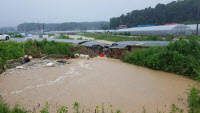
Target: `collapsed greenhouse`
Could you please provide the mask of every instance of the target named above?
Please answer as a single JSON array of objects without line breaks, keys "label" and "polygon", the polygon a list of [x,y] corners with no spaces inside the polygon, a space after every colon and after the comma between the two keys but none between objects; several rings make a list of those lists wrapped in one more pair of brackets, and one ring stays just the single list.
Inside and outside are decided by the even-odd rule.
[{"label": "collapsed greenhouse", "polygon": [[178,24],[174,25],[164,25],[158,26],[142,27],[136,27],[125,29],[120,29],[116,31],[117,33],[130,32],[132,34],[150,35],[192,35],[193,31],[189,26],[181,24]]}]

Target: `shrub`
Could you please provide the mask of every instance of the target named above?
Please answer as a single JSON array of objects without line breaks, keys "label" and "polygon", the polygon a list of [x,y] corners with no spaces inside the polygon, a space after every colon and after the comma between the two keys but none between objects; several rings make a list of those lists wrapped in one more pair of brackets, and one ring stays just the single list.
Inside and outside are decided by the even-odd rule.
[{"label": "shrub", "polygon": [[17,59],[25,55],[25,54],[32,55],[34,57],[40,57],[42,53],[43,54],[48,54],[46,55],[55,54],[60,54],[64,55],[71,56],[71,49],[70,51],[71,46],[70,44],[62,42],[48,41],[45,40],[41,41],[31,41],[23,43],[11,42],[0,42],[0,70],[5,62],[6,61],[13,59]]},{"label": "shrub", "polygon": [[147,67],[152,69],[165,71],[168,72],[174,73],[187,76],[194,79],[199,79],[200,77],[200,45],[196,39],[193,38],[195,37],[189,37],[186,39],[182,39],[173,43],[171,43],[165,47],[152,47],[146,50],[136,50],[134,51],[126,57],[123,61],[129,63],[133,64]]}]

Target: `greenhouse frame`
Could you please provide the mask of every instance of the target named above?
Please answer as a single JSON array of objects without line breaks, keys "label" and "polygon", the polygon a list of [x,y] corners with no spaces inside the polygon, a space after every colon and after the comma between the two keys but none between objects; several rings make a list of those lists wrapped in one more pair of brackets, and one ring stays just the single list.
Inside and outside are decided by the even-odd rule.
[{"label": "greenhouse frame", "polygon": [[[197,25],[198,24],[191,24],[186,26],[190,27],[192,30],[192,35],[196,35]],[[199,23],[198,35],[200,35],[200,25]]]},{"label": "greenhouse frame", "polygon": [[158,26],[142,27],[136,27],[125,29],[120,29],[116,31],[117,33],[130,32],[131,34],[135,34],[140,35],[138,34],[145,35],[177,35],[175,36],[179,35],[183,35],[181,36],[188,35],[192,35],[193,31],[189,26],[182,24],[177,24],[175,25],[164,25]]}]

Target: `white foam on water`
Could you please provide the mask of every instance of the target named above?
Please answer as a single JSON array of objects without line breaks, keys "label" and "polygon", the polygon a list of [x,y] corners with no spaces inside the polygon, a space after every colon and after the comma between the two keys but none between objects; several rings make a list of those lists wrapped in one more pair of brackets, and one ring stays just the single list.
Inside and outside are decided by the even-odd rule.
[{"label": "white foam on water", "polygon": [[53,81],[45,81],[47,82],[46,85],[51,85],[56,84],[56,83],[61,81],[62,80],[63,80],[69,76],[60,76],[60,77]]},{"label": "white foam on water", "polygon": [[84,64],[84,63],[83,59],[82,61],[78,61],[79,67],[87,69],[92,69],[90,68],[89,68],[89,64]]},{"label": "white foam on water", "polygon": [[[4,93],[0,94],[2,97],[3,97],[9,94],[18,94],[26,90],[36,88],[48,86],[53,85],[69,77],[70,76],[61,76],[56,79],[52,81],[45,81],[47,82],[43,84],[39,84],[34,86],[28,86],[21,90],[15,90],[9,93]],[[66,73],[64,74],[67,74],[71,76],[71,77],[80,75],[80,73],[76,72],[75,73],[75,68],[74,67],[70,67],[70,70]]]},{"label": "white foam on water", "polygon": [[[79,72],[75,72],[75,68],[74,67],[70,67],[70,71],[69,71],[66,73],[64,74],[67,74],[71,76],[71,75],[76,75],[76,76],[81,74]],[[74,76],[72,76],[72,77],[73,77]]]}]

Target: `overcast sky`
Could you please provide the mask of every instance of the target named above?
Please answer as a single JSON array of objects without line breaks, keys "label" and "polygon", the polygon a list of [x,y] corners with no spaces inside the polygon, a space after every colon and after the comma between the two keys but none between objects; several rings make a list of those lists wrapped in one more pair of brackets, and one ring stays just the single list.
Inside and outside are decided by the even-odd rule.
[{"label": "overcast sky", "polygon": [[26,22],[37,22],[52,23],[73,22],[83,22],[88,21],[86,22],[97,21],[109,21],[110,18],[120,16],[121,14],[125,14],[133,10],[142,9],[143,9],[147,7],[155,7],[155,5],[159,3],[163,3],[165,4],[176,0],[0,0],[0,27],[11,26],[16,26],[21,23]]}]

